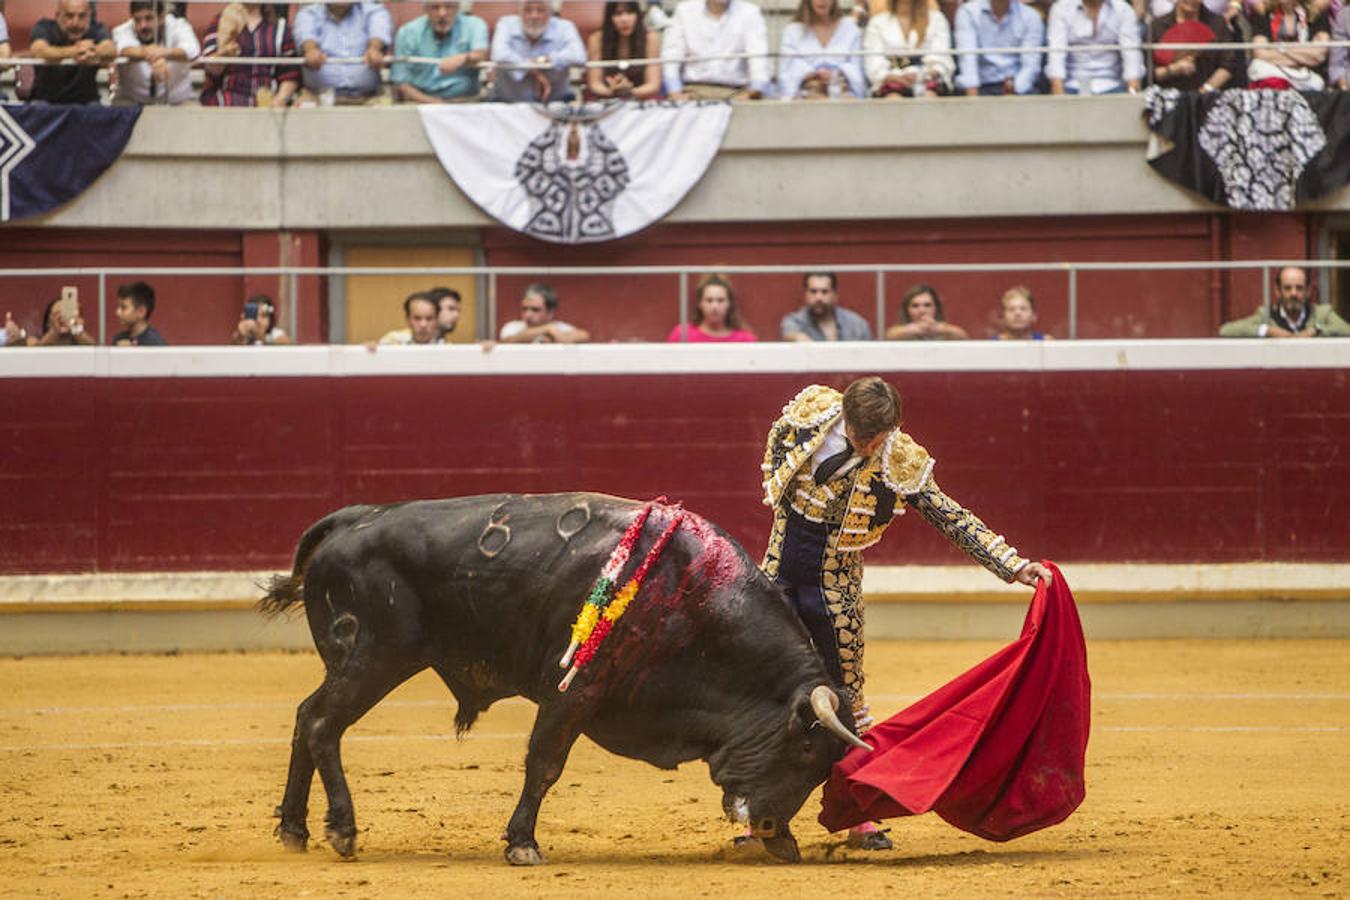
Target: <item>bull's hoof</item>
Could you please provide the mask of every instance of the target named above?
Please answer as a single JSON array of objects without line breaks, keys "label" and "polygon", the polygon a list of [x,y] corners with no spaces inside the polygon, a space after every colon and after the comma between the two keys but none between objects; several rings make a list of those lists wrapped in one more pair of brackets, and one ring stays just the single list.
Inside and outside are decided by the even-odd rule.
[{"label": "bull's hoof", "polygon": [[534,866],[546,864],[546,860],[535,844],[512,846],[506,848],[505,855],[507,862],[514,866]]},{"label": "bull's hoof", "polygon": [[354,828],[348,829],[340,829],[329,827],[325,829],[325,837],[334,850],[345,860],[351,860],[355,858],[356,850],[356,833]]},{"label": "bull's hoof", "polygon": [[297,831],[278,824],[275,833],[285,849],[294,852],[306,852],[309,835],[308,831]]},{"label": "bull's hoof", "polygon": [[791,836],[780,836],[763,839],[764,848],[775,857],[788,863],[797,863],[801,861],[801,855],[796,840]]}]

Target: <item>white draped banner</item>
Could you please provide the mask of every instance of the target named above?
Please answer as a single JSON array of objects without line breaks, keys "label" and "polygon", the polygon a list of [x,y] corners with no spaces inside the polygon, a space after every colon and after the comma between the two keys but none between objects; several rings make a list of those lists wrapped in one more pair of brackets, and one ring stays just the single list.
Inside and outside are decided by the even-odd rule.
[{"label": "white draped banner", "polygon": [[729,103],[656,103],[543,108],[527,104],[486,104],[474,106],[420,106],[422,124],[438,158],[458,187],[485,212],[508,227],[539,239],[561,243],[599,242],[624,237],[650,225],[668,214],[702,177],[721,145],[733,110]]}]

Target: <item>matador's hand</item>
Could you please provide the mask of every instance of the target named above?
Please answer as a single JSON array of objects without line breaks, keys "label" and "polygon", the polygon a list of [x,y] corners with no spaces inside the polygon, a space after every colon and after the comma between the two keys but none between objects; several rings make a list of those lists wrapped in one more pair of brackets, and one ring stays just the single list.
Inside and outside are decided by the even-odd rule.
[{"label": "matador's hand", "polygon": [[1034,587],[1038,578],[1044,579],[1048,585],[1054,580],[1051,571],[1039,563],[1035,562],[1030,562],[1016,573],[1015,580],[1020,583]]}]

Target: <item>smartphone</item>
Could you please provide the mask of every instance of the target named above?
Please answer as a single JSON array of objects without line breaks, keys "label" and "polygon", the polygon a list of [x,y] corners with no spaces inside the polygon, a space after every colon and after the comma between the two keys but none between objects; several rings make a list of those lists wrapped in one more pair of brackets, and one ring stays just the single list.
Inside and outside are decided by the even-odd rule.
[{"label": "smartphone", "polygon": [[243,318],[251,320],[258,320],[260,303],[254,302],[245,302],[243,309]]},{"label": "smartphone", "polygon": [[78,287],[74,286],[62,286],[59,307],[62,318],[68,323],[79,317]]}]

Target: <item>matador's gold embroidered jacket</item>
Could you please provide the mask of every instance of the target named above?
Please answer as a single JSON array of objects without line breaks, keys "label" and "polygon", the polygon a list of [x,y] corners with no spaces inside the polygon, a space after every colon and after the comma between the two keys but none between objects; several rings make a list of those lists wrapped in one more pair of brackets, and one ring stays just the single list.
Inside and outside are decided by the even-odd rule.
[{"label": "matador's gold embroidered jacket", "polygon": [[820,486],[815,483],[811,459],[842,413],[842,393],[826,386],[814,385],[805,388],[784,407],[783,414],[770,429],[763,463],[765,503],[774,510],[775,522],[763,568],[771,576],[776,576],[784,526],[790,509],[810,521],[825,524],[829,532],[828,553],[856,553],[878,542],[892,518],[913,507],[955,545],[1007,583],[1027,562],[1003,537],[990,531],[980,519],[942,492],[933,477],[934,462],[926,450],[897,428],[869,460]]}]

